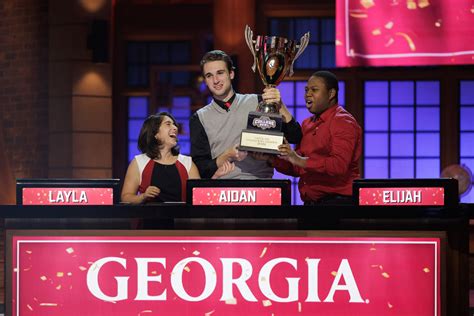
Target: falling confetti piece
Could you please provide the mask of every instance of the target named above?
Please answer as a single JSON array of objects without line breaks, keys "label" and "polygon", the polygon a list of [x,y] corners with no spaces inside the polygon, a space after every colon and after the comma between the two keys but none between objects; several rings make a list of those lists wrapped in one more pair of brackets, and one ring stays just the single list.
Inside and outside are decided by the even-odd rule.
[{"label": "falling confetti piece", "polygon": [[56,290],[60,290],[62,287],[63,286],[59,285],[56,287]]},{"label": "falling confetti piece", "polygon": [[32,251],[28,250],[24,251],[28,254],[32,254]]},{"label": "falling confetti piece", "polygon": [[38,305],[43,306],[56,307],[59,305],[56,303],[41,303]]},{"label": "falling confetti piece", "polygon": [[39,278],[43,281],[46,281],[47,279],[47,277],[46,276],[42,276]]},{"label": "falling confetti piece", "polygon": [[267,248],[268,247],[264,247],[259,257],[262,258],[264,258],[262,257],[266,254]]},{"label": "falling confetti piece", "polygon": [[414,51],[416,50],[415,44],[414,43],[410,36],[405,33],[399,32],[396,33],[396,35],[401,36],[406,40],[411,50]]},{"label": "falling confetti piece", "polygon": [[197,256],[201,253],[199,251],[195,250],[193,253],[193,255]]},{"label": "falling confetti piece", "polygon": [[371,251],[376,251],[376,248],[375,247],[371,247],[370,250]]},{"label": "falling confetti piece", "polygon": [[150,310],[144,310],[140,312],[139,312],[138,316],[139,314],[139,316],[146,313],[152,313],[152,311]]},{"label": "falling confetti piece", "polygon": [[382,272],[383,270],[383,266],[381,265],[379,265],[379,268]]},{"label": "falling confetti piece", "polygon": [[373,0],[360,0],[360,4],[366,9],[368,9],[374,6],[375,5]]},{"label": "falling confetti piece", "polygon": [[385,44],[385,47],[389,47],[390,46],[394,43],[394,39],[392,38],[388,39],[390,40]]},{"label": "falling confetti piece", "polygon": [[350,13],[350,16],[354,18],[366,18],[369,16],[365,13]]},{"label": "falling confetti piece", "polygon": [[187,266],[185,266],[184,269],[186,272],[190,272],[191,271],[189,267]]},{"label": "falling confetti piece", "polygon": [[272,305],[271,301],[269,300],[263,300],[262,303],[264,307],[267,307]]},{"label": "falling confetti piece", "polygon": [[331,274],[332,276],[336,277],[337,273],[336,271],[332,271]]},{"label": "falling confetti piece", "polygon": [[381,31],[378,27],[376,30],[375,28],[372,32],[372,35],[376,36],[381,35]]},{"label": "falling confetti piece", "polygon": [[79,269],[82,271],[86,271],[87,269],[87,268],[83,266],[79,266]]},{"label": "falling confetti piece", "polygon": [[389,302],[387,302],[387,304],[389,308],[393,308],[393,305]]},{"label": "falling confetti piece", "polygon": [[70,254],[74,253],[74,249],[71,247],[69,248],[67,248],[66,251],[69,255]]},{"label": "falling confetti piece", "polygon": [[64,273],[62,272],[58,272],[57,271],[56,276],[60,278],[64,276]]},{"label": "falling confetti piece", "polygon": [[231,299],[227,299],[225,302],[226,304],[231,305],[235,305],[237,304],[237,300],[234,298],[229,298]]},{"label": "falling confetti piece", "polygon": [[394,24],[391,20],[390,22],[386,23],[385,26],[386,29],[392,29]]},{"label": "falling confetti piece", "polygon": [[435,22],[435,26],[437,27],[441,27],[442,23],[442,21],[443,20],[439,19]]},{"label": "falling confetti piece", "polygon": [[414,0],[407,0],[407,8],[410,10],[416,10],[417,8],[417,6]]},{"label": "falling confetti piece", "polygon": [[430,269],[426,267],[422,270],[426,273],[429,273],[430,271]]},{"label": "falling confetti piece", "polygon": [[429,0],[418,0],[418,7],[421,8],[425,8],[429,6],[430,5]]},{"label": "falling confetti piece", "polygon": [[33,311],[33,308],[28,304],[27,303],[27,308],[31,311]]},{"label": "falling confetti piece", "polygon": [[205,316],[209,316],[213,314],[215,311],[216,310],[213,310],[204,314]]},{"label": "falling confetti piece", "polygon": [[298,302],[298,312],[302,313],[300,312],[302,312],[302,306],[301,302]]},{"label": "falling confetti piece", "polygon": [[390,275],[388,273],[384,272],[383,271],[382,276],[385,278],[390,278]]},{"label": "falling confetti piece", "polygon": [[69,272],[68,271],[67,276],[72,276],[72,274],[73,273]]}]

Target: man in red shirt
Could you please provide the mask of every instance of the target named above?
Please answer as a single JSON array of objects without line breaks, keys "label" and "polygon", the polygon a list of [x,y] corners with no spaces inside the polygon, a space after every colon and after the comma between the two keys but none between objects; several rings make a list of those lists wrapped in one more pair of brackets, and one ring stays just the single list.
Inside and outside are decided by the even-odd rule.
[{"label": "man in red shirt", "polygon": [[307,204],[350,204],[352,200],[352,181],[360,177],[359,164],[362,147],[361,141],[362,135],[361,128],[353,116],[338,104],[338,81],[335,75],[327,71],[317,71],[309,79],[305,91],[306,108],[314,115],[304,120],[302,124],[303,138],[294,151],[287,143],[280,146],[280,156],[269,157],[269,161],[278,171],[288,175],[299,177],[299,189],[302,200]]}]

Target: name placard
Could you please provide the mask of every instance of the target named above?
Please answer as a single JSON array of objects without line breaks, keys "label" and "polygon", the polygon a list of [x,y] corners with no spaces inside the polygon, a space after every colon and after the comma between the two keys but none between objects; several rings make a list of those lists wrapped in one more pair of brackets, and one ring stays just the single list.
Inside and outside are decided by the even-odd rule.
[{"label": "name placard", "polygon": [[222,237],[188,236],[178,237],[122,236],[13,236],[9,268],[10,300],[5,302],[14,316],[31,315],[99,315],[103,316],[156,315],[172,316],[217,315],[239,316],[244,315],[334,315],[376,315],[380,316],[403,315],[432,316],[440,315],[440,239],[436,238],[264,237]]},{"label": "name placard", "polygon": [[416,205],[423,206],[444,206],[445,202],[445,191],[443,187],[378,187],[376,188],[359,188],[359,205],[364,206],[364,205],[379,206],[412,206]]},{"label": "name placard", "polygon": [[53,187],[54,188],[43,187],[39,188],[27,187],[22,189],[22,204],[25,205],[113,205],[113,188],[81,188],[67,187],[61,188]]},{"label": "name placard", "polygon": [[282,190],[278,187],[263,188],[253,187],[196,187],[192,189],[192,205],[273,205],[277,206],[282,205]]}]

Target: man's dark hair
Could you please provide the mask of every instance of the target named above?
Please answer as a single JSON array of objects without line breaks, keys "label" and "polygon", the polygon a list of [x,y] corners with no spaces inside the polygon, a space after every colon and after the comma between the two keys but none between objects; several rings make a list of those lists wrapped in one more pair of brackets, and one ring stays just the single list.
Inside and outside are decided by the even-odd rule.
[{"label": "man's dark hair", "polygon": [[[166,116],[170,118],[176,126],[178,126],[176,120],[170,113],[166,112],[162,112],[156,115],[151,115],[144,121],[138,137],[138,148],[141,152],[146,154],[149,158],[154,159],[160,159],[161,157],[159,149],[162,145],[161,141],[156,139],[155,136],[158,132],[161,125],[163,121]],[[179,146],[177,145],[171,149],[172,156],[177,156],[179,153]]]},{"label": "man's dark hair", "polygon": [[201,72],[203,72],[203,68],[204,66],[207,62],[218,61],[224,61],[226,64],[229,73],[236,68],[233,65],[232,59],[223,51],[219,50],[213,50],[208,52],[202,57],[202,58],[200,62]]},{"label": "man's dark hair", "polygon": [[310,76],[313,77],[317,77],[323,79],[324,82],[328,91],[334,88],[336,92],[335,96],[335,100],[337,103],[338,99],[338,93],[339,89],[338,84],[338,80],[336,76],[331,72],[327,71],[317,71]]}]

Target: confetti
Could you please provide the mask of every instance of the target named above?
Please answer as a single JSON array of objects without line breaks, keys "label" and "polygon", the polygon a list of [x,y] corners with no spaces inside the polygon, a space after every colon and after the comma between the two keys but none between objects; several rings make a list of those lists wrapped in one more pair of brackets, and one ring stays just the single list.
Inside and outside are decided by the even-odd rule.
[{"label": "confetti", "polygon": [[216,310],[213,310],[204,314],[205,316],[209,316],[213,314],[215,311]]},{"label": "confetti", "polygon": [[392,29],[394,24],[391,20],[390,22],[386,23],[385,26],[386,29]]},{"label": "confetti", "polygon": [[426,273],[429,273],[430,271],[430,269],[426,267],[422,270]]},{"label": "confetti", "polygon": [[354,18],[366,18],[369,16],[365,13],[350,13],[350,16]]},{"label": "confetti", "polygon": [[199,251],[195,250],[193,253],[193,255],[197,256],[201,253]]},{"label": "confetti", "polygon": [[384,272],[383,271],[382,276],[385,278],[390,278],[390,275],[388,273]]},{"label": "confetti", "polygon": [[27,308],[31,311],[33,311],[33,308],[28,304],[27,303]]},{"label": "confetti", "polygon": [[380,28],[376,28],[378,29],[374,29],[372,32],[372,35],[376,36],[381,35],[381,31]]},{"label": "confetti", "polygon": [[393,305],[389,302],[387,302],[387,304],[389,308],[393,308]]},{"label": "confetti", "polygon": [[56,287],[56,290],[60,290],[62,287],[63,286],[59,285]]},{"label": "confetti", "polygon": [[236,298],[229,298],[231,299],[226,299],[225,303],[229,305],[236,305],[237,303],[237,302]]},{"label": "confetti", "polygon": [[191,271],[189,267],[187,266],[185,266],[184,269],[186,272],[190,272]]},{"label": "confetti", "polygon": [[302,313],[300,312],[302,312],[302,306],[301,302],[298,302],[298,312]]},{"label": "confetti", "polygon": [[59,305],[56,303],[41,303],[38,305],[43,306],[56,307]]},{"label": "confetti", "polygon": [[269,300],[263,300],[262,303],[264,307],[267,307],[272,305],[271,301]]},{"label": "confetti", "polygon": [[144,310],[140,312],[139,312],[138,316],[139,316],[146,313],[152,313],[152,311],[150,310]]},{"label": "confetti", "polygon": [[32,254],[32,251],[28,250],[24,251],[28,254]]},{"label": "confetti", "polygon": [[417,9],[417,6],[414,0],[407,0],[407,7],[409,10],[413,10]]},{"label": "confetti", "polygon": [[361,5],[366,9],[368,9],[374,6],[375,4],[373,0],[360,0]]},{"label": "confetti", "polygon": [[64,276],[64,273],[62,272],[58,272],[57,271],[56,276],[60,278]]},{"label": "confetti", "polygon": [[429,0],[418,0],[418,7],[421,8],[425,8],[429,6],[430,5]]},{"label": "confetti", "polygon": [[332,276],[336,277],[337,273],[336,271],[332,271],[331,274]]},{"label": "confetti", "polygon": [[74,253],[74,249],[71,247],[69,248],[67,248],[66,251],[69,255],[70,254]]},{"label": "confetti", "polygon": [[46,276],[42,276],[39,278],[43,281],[46,281],[47,279],[47,277]]},{"label": "confetti", "polygon": [[82,271],[86,271],[87,269],[87,268],[83,266],[79,266],[79,269]]},{"label": "confetti", "polygon": [[406,40],[411,50],[414,51],[416,50],[415,44],[414,43],[410,36],[405,33],[399,32],[396,33],[396,35],[401,36]]},{"label": "confetti", "polygon": [[264,247],[259,257],[262,258],[263,258],[266,253],[267,249],[267,247]]}]

